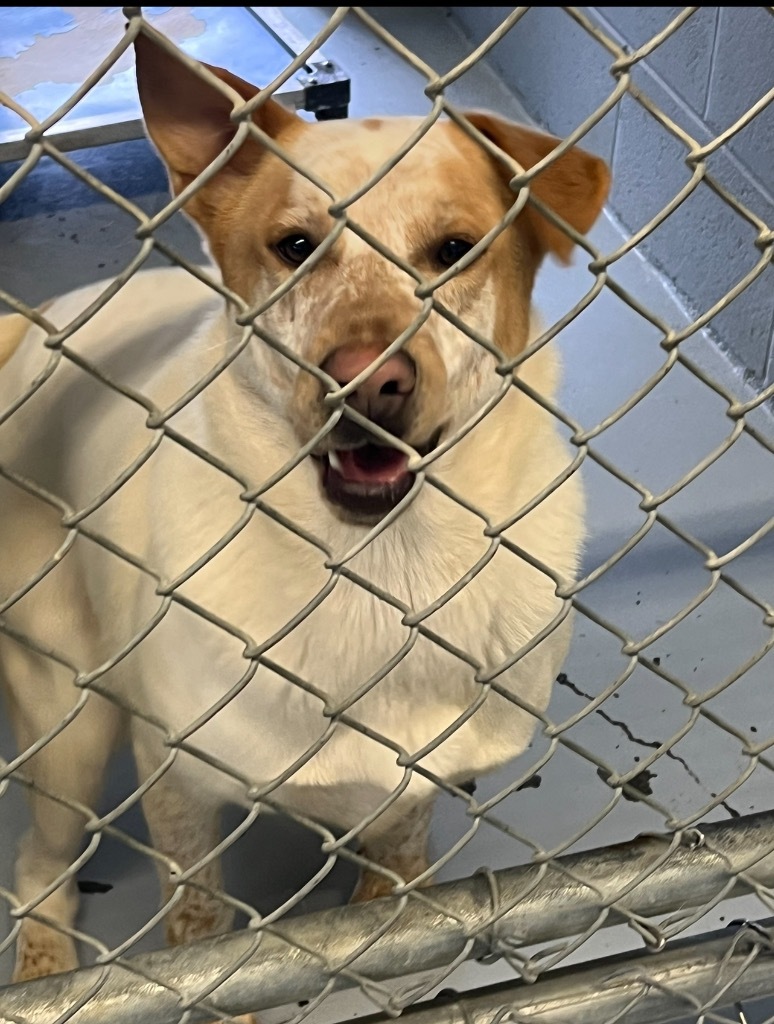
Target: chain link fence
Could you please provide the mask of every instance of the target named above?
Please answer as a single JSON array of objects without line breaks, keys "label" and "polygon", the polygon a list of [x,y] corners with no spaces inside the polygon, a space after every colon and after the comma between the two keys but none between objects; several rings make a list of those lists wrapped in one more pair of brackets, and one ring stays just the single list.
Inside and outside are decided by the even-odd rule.
[{"label": "chain link fence", "polygon": [[[498,547],[527,562],[555,583],[562,608],[547,628],[510,656],[517,663],[575,609],[576,642],[545,713],[530,751],[478,787],[450,784],[419,763],[428,750],[410,754],[378,734],[404,771],[404,781],[380,810],[388,809],[416,772],[437,787],[446,824],[436,830],[430,874],[452,879],[424,888],[391,875],[395,895],[368,903],[293,913],[342,862],[386,876],[356,845],[363,826],[343,835],[277,804],[272,790],[210,759],[208,770],[226,772],[248,795],[252,808],[216,845],[225,852],[269,809],[280,809],[316,838],[323,860],[294,894],[265,914],[223,889],[209,894],[246,917],[247,927],[190,945],[137,953],[138,944],[172,909],[185,888],[207,888],[193,870],[182,872],[155,914],[115,946],[77,928],[69,933],[89,951],[93,963],[74,972],[17,983],[0,990],[0,1020],[11,1022],[195,1022],[263,1010],[265,1020],[338,1020],[375,1012],[379,1021],[402,1014],[422,1022],[580,1022],[735,1021],[774,1019],[774,1009],[746,1010],[747,1002],[774,995],[774,825],[770,704],[774,603],[771,547],[774,439],[767,416],[774,385],[731,387],[710,373],[687,344],[771,268],[772,226],[713,176],[711,159],[774,100],[773,88],[709,143],[700,144],[634,82],[637,66],[688,25],[698,8],[685,8],[641,47],[630,53],[582,9],[562,8],[563,16],[598,42],[610,73],[607,99],[566,137],[556,155],[579,142],[626,98],[680,144],[691,178],[675,196],[618,247],[603,251],[542,207],[544,214],[572,237],[590,275],[582,297],[517,357],[498,360],[501,390],[473,419],[485,417],[504,392],[518,388],[559,421],[574,449],[564,474],[503,523],[472,502],[464,503],[488,543],[487,553],[438,602],[449,601],[482,571]],[[75,507],[9,466],[0,465],[1,479],[61,517],[63,542],[13,593],[0,595],[0,627],[8,643],[51,659],[72,676],[75,698],[69,717],[20,753],[1,752],[0,798],[33,786],[25,767],[36,752],[74,724],[96,694],[116,699],[107,682],[112,666],[131,656],[176,605],[243,644],[244,673],[218,705],[234,700],[263,664],[325,703],[329,727],[307,761],[342,727],[365,731],[351,706],[404,658],[420,637],[467,661],[481,685],[480,699],[431,746],[446,742],[492,691],[508,693],[489,672],[426,623],[434,607],[409,607],[352,568],[353,559],[396,519],[391,513],[348,552],[335,552],[273,508],[269,490],[312,450],[311,444],[259,487],[169,423],[255,338],[318,380],[320,369],[290,352],[262,326],[261,315],[276,296],[254,308],[162,238],[160,229],[250,135],[285,161],[291,159],[251,120],[258,101],[243,103],[209,74],[205,80],[234,102],[235,140],[192,185],[153,216],[93,176],[59,148],[50,131],[150,27],[139,8],[126,8],[127,33],[65,105],[39,123],[5,93],[1,100],[29,123],[28,153],[0,188],[4,202],[46,156],[132,219],[140,245],[136,255],[70,323],[52,322],[22,296],[0,289],[1,302],[47,332],[46,362],[0,417],[8,424],[65,364],[88,376],[104,394],[130,401],[147,414],[148,444],[86,507]],[[296,629],[341,579],[367,590],[404,617],[406,645],[341,706],[271,658],[277,636],[262,644],[185,596],[184,582],[210,562],[255,515],[309,542],[330,575],[320,594],[280,631]],[[117,381],[70,345],[71,336],[122,289],[154,253],[160,253],[230,302],[242,334],[234,351],[168,407]],[[142,469],[161,443],[179,445],[237,484],[244,509],[238,521],[177,579],[162,579],[156,566],[90,524],[89,518]],[[156,611],[108,662],[88,671],[14,626],[12,608],[49,579],[73,546],[85,539],[147,577],[160,600]],[[616,269],[699,189],[708,189],[750,228],[752,266],[710,307],[676,327],[621,282]],[[585,423],[523,382],[519,368],[608,294],[652,327],[660,365],[601,420]],[[624,489],[643,515],[635,530],[570,583],[505,536],[511,526],[579,470]],[[604,438],[681,370],[722,406],[727,431],[668,486],[656,491],[607,453]],[[707,543],[670,510],[738,445],[754,449],[768,483],[769,503],[761,522],[726,550]],[[194,734],[218,707],[166,741],[168,760],[102,815],[53,791],[43,795],[83,817],[84,850],[49,889],[22,903],[11,886],[0,888],[12,924],[0,947],[11,948],[25,919],[45,919],[38,907],[51,890],[70,881],[108,840],[175,871],[176,865],[119,821],[183,754],[202,759]],[[446,92],[505,37],[523,31],[526,8],[515,8],[462,62],[440,75],[363,8],[339,8],[268,90],[276,91],[352,18],[423,77],[431,109],[407,145],[416,145],[443,114],[452,118],[483,146],[484,141]],[[616,600],[597,602],[594,588],[630,565],[656,532],[669,537],[670,562],[678,571],[687,553],[693,569],[647,629],[638,630]],[[418,329],[445,277],[428,283],[350,216],[351,196],[330,196],[334,227],[322,249],[350,230],[415,279],[424,310],[405,336]],[[729,655],[695,673],[707,641],[698,623],[704,611]],[[513,165],[514,217],[537,198],[526,189],[535,174]],[[691,765],[697,749],[716,764],[719,784],[710,792],[699,784]],[[416,462],[416,487],[441,488],[432,453]],[[581,681],[573,658],[580,642],[600,659]],[[660,712],[638,721],[633,680]],[[353,386],[329,393],[331,430]],[[712,932],[713,912],[730,899],[733,921]],[[577,777],[571,807],[550,802]],[[401,150],[366,185],[373,188],[399,162]],[[684,655],[670,662],[666,647],[682,634]],[[605,367],[591,371],[589,387],[605,390]],[[611,928],[617,953],[593,944]],[[162,45],[194,71],[198,66],[167,41]],[[327,190],[308,167],[292,162],[295,171]],[[738,630],[730,605],[755,625]],[[466,432],[458,431],[442,443],[451,449]],[[470,345],[492,345],[468,329]],[[305,264],[291,278],[293,284],[311,269]],[[739,724],[747,706],[754,724]],[[370,428],[389,445],[389,431]]]}]

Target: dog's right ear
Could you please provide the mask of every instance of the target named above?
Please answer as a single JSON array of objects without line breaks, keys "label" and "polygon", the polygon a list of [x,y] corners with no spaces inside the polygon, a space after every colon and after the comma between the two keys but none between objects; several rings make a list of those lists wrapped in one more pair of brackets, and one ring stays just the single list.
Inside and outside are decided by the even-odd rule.
[{"label": "dog's right ear", "polygon": [[[609,190],[611,173],[602,159],[574,145],[533,179],[531,189],[534,195],[581,234],[585,234],[594,223],[601,211]],[[489,113],[474,112],[466,114],[469,121],[486,137],[528,170],[551,153],[561,143],[560,139],[525,126],[512,123]],[[574,246],[572,239],[529,204],[519,218],[530,230],[536,255],[541,260],[546,253],[551,253],[562,263],[568,263]],[[499,173],[507,180],[511,176],[500,166]]]},{"label": "dog's right ear", "polygon": [[[135,41],[138,90],[148,133],[167,166],[173,191],[178,194],[213,161],[234,137],[238,125],[230,119],[233,103],[222,93],[170,54],[150,37],[141,33]],[[271,98],[256,110],[252,119],[268,135],[275,137],[284,131],[304,123]],[[215,177],[250,173],[265,150],[256,142],[248,138]],[[205,68],[247,100],[258,94],[259,89],[224,69],[204,64]]]}]

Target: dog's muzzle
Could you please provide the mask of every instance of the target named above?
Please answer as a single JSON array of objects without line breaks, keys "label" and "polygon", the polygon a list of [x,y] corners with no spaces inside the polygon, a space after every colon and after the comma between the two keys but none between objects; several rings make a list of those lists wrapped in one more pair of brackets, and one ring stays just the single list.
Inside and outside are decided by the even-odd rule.
[{"label": "dog's muzzle", "polygon": [[[408,470],[409,456],[402,451],[378,442],[361,427],[343,418],[326,441],[326,451],[315,456],[321,469],[322,486],[327,499],[344,512],[346,518],[358,521],[374,521],[382,517],[399,503],[411,489],[416,475]],[[368,377],[347,399],[347,404],[376,424],[398,437],[406,435],[412,395],[417,384],[416,367],[408,355],[399,352],[392,355]],[[375,345],[363,346],[344,346],[334,351],[320,367],[342,386],[349,383],[370,366],[383,350]],[[439,430],[431,440],[419,446],[413,445],[420,455],[427,454],[438,444]]]}]

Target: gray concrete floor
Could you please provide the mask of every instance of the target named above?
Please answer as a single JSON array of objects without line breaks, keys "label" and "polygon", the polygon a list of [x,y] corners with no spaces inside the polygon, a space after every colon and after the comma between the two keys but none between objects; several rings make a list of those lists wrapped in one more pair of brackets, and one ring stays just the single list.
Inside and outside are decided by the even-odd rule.
[{"label": "gray concrete floor", "polygon": [[[41,171],[0,212],[0,247],[12,256],[2,286],[32,303],[111,273],[126,263],[134,249],[129,218],[54,170]],[[656,493],[675,483],[731,432],[722,399],[679,365],[636,406],[594,442],[595,450]],[[665,359],[657,330],[607,289],[559,338],[566,369],[560,405],[586,429],[600,422],[648,380]],[[599,847],[664,827],[664,817],[643,802],[622,801],[596,825],[590,823],[612,794],[591,763],[561,745],[532,786],[505,799],[499,816],[546,848],[579,834],[571,849]],[[709,577],[694,549],[658,524],[635,549],[582,593],[585,605],[634,637],[643,637],[668,620],[706,586]],[[675,816],[716,820],[771,807],[771,778],[761,766],[718,807],[714,797],[740,777],[746,763],[739,741],[704,719],[649,769],[652,798]],[[745,435],[709,469],[663,508],[675,524],[721,553],[732,549],[769,520],[774,506],[774,476],[771,453]],[[710,597],[646,651],[699,691],[710,689],[772,640],[755,607],[722,582]],[[621,771],[645,761],[655,744],[675,735],[688,715],[678,690],[641,666],[602,706],[572,729],[573,740]],[[320,852],[296,824],[276,819],[261,823],[229,851],[226,861],[229,890],[266,912],[294,893],[320,863]],[[107,839],[81,873],[83,880],[108,883],[109,891],[84,895],[80,928],[112,946],[132,935],[156,909],[157,887],[151,863],[122,844]],[[421,112],[427,108],[419,77],[355,20],[348,20],[326,49],[350,71],[354,82],[353,114]],[[620,676],[627,663],[614,637],[581,613],[563,684],[556,686],[549,714],[563,722]],[[634,491],[588,460],[589,536],[583,572],[589,573],[618,551],[645,519]],[[151,212],[164,204],[163,177],[142,141],[76,155],[79,160]],[[770,698],[774,657],[771,652],[711,702],[712,711],[746,735],[774,737]],[[440,7],[418,20],[406,7],[381,10],[378,15],[438,70],[445,70],[467,52],[465,42]],[[486,826],[439,872],[439,879],[464,877],[483,864],[496,869],[528,860],[529,850],[505,833]],[[664,282],[634,253],[616,266],[613,277],[639,301],[675,327],[689,320]],[[547,264],[537,283],[536,300],[548,325],[574,306],[594,281],[581,254],[569,271]],[[732,562],[731,574],[770,605],[774,602],[774,535],[773,531]],[[457,103],[523,117],[523,112],[483,63],[451,90]],[[27,815],[19,788],[11,785],[0,798],[0,887],[11,887],[11,853]],[[718,381],[742,398],[750,397],[742,376],[700,331],[684,346],[687,353]],[[572,962],[642,946],[639,935],[620,925],[594,935],[566,960]],[[433,832],[433,850],[438,857],[469,827],[459,803],[442,797]],[[303,902],[308,911],[344,902],[355,880],[351,867],[343,863]],[[462,989],[513,978],[510,967],[465,964],[440,986]],[[715,907],[691,931],[700,934],[737,917],[764,917],[767,908],[751,898]],[[539,760],[545,744],[538,738],[518,763],[479,783],[478,797],[493,795]],[[373,1010],[363,995],[350,993],[328,998],[315,1016],[316,1021],[341,1019]],[[104,799],[107,808],[132,786],[132,764],[120,758]],[[199,246],[193,230],[179,217],[164,231],[181,252],[191,256]],[[603,252],[612,251],[622,240],[617,225],[603,218],[590,237]],[[307,33],[324,23],[324,9],[295,8],[288,12]],[[774,422],[764,410],[751,417],[760,433],[774,439]],[[132,813],[119,823],[132,835],[145,835],[141,816]],[[0,946],[10,927],[5,903],[0,897]],[[0,720],[0,754],[8,758],[13,744]],[[161,939],[155,931],[137,943],[137,950],[156,947]],[[9,950],[0,956],[0,982],[9,976]],[[770,1007],[747,1011],[750,1024],[773,1012]],[[262,1015],[267,1024],[289,1018],[288,1010]]]}]

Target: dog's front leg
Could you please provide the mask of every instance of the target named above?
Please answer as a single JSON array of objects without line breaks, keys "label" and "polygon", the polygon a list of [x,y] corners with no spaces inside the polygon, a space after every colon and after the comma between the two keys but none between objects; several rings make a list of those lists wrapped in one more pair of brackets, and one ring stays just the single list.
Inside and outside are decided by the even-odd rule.
[{"label": "dog's front leg", "polygon": [[[218,894],[223,892],[220,858],[208,860],[191,878],[191,884],[178,882],[176,868],[185,872],[205,859],[220,842],[220,817],[218,805],[185,783],[185,756],[157,779],[143,795],[142,804],[154,849],[174,864],[176,869],[161,860],[157,861],[163,900],[168,901],[177,893],[177,898],[165,916],[165,932],[168,945],[180,945],[227,932],[232,926],[233,910]],[[147,778],[160,766],[166,753],[158,734],[143,722],[134,721],[132,738],[139,779]]]},{"label": "dog's front leg", "polygon": [[[424,872],[429,865],[428,841],[434,798],[405,805],[400,800],[362,833],[360,853],[371,862],[398,875],[406,882],[412,881]],[[361,902],[391,894],[394,883],[388,876],[376,870],[366,869],[362,873],[352,898],[351,902]],[[429,884],[429,879],[422,884]]]},{"label": "dog's front leg", "polygon": [[[150,787],[143,797],[143,808],[154,848],[184,871],[202,861],[220,842],[220,816],[218,806],[206,798],[206,794],[193,793],[190,788],[183,785],[184,771],[174,766]],[[192,884],[181,884],[166,863],[158,862],[163,901],[170,900],[180,887],[178,898],[165,917],[165,933],[168,944],[176,946],[230,931],[233,921],[233,909],[217,894],[223,891],[220,858],[212,859],[191,877]],[[164,755],[158,736],[142,723],[133,723],[133,745],[140,779],[147,777],[159,766]],[[232,1019],[242,1024],[256,1024],[256,1019],[250,1014]]]},{"label": "dog's front leg", "polygon": [[[102,787],[106,766],[120,729],[120,715],[118,709],[93,693],[75,718],[24,764],[22,771],[33,785],[28,792],[32,822],[20,844],[16,865],[16,890],[21,906],[32,905],[28,915],[23,916],[18,938],[14,982],[70,970],[77,966],[75,943],[66,931],[73,927],[78,905],[74,865],[84,841],[86,816],[72,805],[94,808]],[[3,645],[1,667],[13,684],[9,689],[8,709],[21,752],[28,749],[68,715],[80,696],[54,663],[17,645]],[[36,902],[42,893],[57,880],[62,880],[44,900]]]}]

